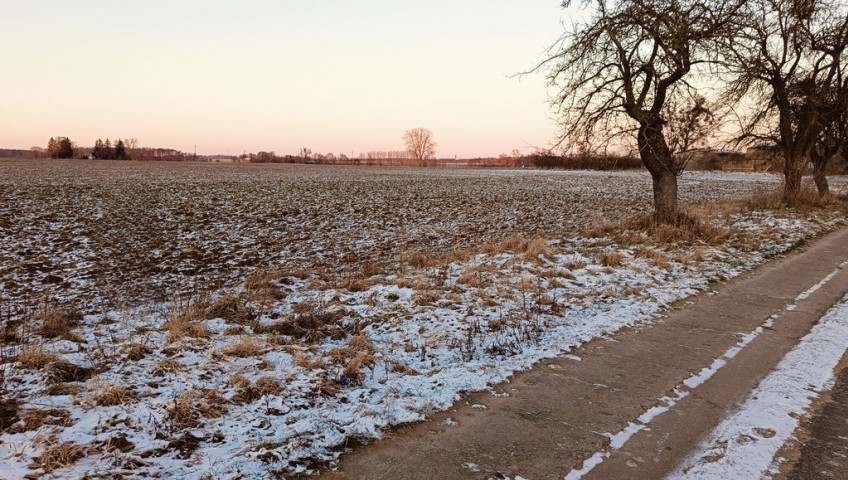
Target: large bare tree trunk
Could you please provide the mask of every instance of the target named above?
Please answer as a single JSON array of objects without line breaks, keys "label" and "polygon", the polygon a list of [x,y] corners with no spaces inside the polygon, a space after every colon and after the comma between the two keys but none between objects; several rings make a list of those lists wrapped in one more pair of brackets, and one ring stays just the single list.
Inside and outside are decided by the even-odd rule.
[{"label": "large bare tree trunk", "polygon": [[826,174],[827,167],[829,158],[825,155],[813,152],[811,155],[811,160],[813,164],[813,177],[820,197],[826,197],[829,193],[829,185]]},{"label": "large bare tree trunk", "polygon": [[641,160],[652,176],[655,214],[658,220],[667,222],[676,219],[678,213],[677,190],[677,170],[674,161],[663,134],[661,120],[658,118],[648,122],[642,122],[638,132],[637,137]]},{"label": "large bare tree trunk", "polygon": [[677,181],[677,176],[673,173],[665,172],[658,175],[652,175],[653,181],[654,203],[657,215],[660,219],[672,219],[676,216],[678,207],[677,204],[677,192],[678,188]]},{"label": "large bare tree trunk", "polygon": [[784,169],[784,185],[783,200],[790,205],[796,204],[799,198],[802,184],[803,169],[805,164],[801,156],[796,156],[786,155]]}]

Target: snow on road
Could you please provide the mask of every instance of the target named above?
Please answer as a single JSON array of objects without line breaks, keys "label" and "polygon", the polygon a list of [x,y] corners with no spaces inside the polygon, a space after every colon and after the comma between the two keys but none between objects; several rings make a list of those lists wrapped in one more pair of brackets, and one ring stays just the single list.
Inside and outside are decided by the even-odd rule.
[{"label": "snow on road", "polygon": [[773,372],[760,383],[740,409],[725,419],[699,447],[668,479],[683,480],[719,480],[731,478],[768,478],[776,471],[773,463],[775,454],[792,436],[801,418],[818,395],[832,384],[835,367],[848,347],[848,295],[841,303],[830,309],[792,351],[788,353]]}]

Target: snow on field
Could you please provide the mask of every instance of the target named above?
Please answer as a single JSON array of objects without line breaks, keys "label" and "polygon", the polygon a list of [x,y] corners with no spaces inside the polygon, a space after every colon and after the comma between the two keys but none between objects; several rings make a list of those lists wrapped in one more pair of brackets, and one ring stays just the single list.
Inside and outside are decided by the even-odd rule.
[{"label": "snow on field", "polygon": [[771,374],[763,380],[740,409],[725,419],[689,458],[667,478],[684,480],[689,479],[768,478],[772,472],[770,468],[776,453],[790,438],[816,396],[832,383],[834,369],[848,347],[848,296],[842,302],[830,309],[793,350],[788,353]]},{"label": "snow on field", "polygon": [[[596,211],[600,218],[620,218],[645,209],[645,175],[529,172],[430,172],[334,169],[259,169],[227,167],[226,174],[176,166],[158,173],[137,165],[119,175],[101,165],[85,176],[3,178],[4,207],[20,214],[1,225],[14,247],[0,246],[13,263],[3,268],[3,301],[20,302],[28,294],[50,292],[58,301],[7,313],[7,343],[1,368],[16,415],[0,437],[0,463],[9,479],[34,474],[49,478],[120,475],[126,478],[264,478],[310,470],[318,462],[333,461],[349,446],[383,436],[388,428],[447,408],[465,392],[484,390],[542,359],[564,354],[583,342],[656,317],[671,302],[709,288],[710,283],[736,275],[827,230],[846,224],[842,213],[832,211],[727,214],[715,221],[730,233],[723,242],[656,243],[640,232],[581,234]],[[685,175],[691,189],[711,198],[724,198],[774,183],[772,176]],[[201,271],[210,250],[213,267],[195,277],[212,279],[210,288],[179,295],[186,281],[170,262]],[[55,211],[37,214],[34,206],[10,206],[6,199],[43,198],[50,191],[61,192]],[[120,308],[123,293],[154,284],[168,295],[158,299],[132,294]],[[470,246],[481,238],[490,244],[457,253],[445,245]],[[129,202],[145,205],[146,224]],[[63,277],[61,283],[43,283],[38,275]],[[113,220],[116,210],[127,213],[128,221]],[[150,189],[148,201],[133,185]],[[79,310],[61,300],[79,299]],[[135,257],[122,250],[136,244]],[[192,244],[199,253],[183,257]],[[103,188],[91,179],[105,177]]]}]

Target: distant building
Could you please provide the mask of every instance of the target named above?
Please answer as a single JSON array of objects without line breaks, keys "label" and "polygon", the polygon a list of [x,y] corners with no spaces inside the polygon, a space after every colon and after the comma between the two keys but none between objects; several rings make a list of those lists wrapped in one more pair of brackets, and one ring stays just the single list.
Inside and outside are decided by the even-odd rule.
[{"label": "distant building", "polygon": [[685,162],[686,160],[686,170],[710,170],[733,171],[753,171],[754,167],[751,162],[747,160],[745,155],[739,152],[729,150],[715,149],[697,149],[681,154]]}]

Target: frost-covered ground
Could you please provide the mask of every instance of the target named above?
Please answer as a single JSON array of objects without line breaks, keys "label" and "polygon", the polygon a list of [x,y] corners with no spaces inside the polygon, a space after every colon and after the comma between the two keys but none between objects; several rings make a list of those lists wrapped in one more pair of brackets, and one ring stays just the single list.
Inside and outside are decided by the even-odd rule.
[{"label": "frost-covered ground", "polygon": [[[76,301],[84,307],[111,308],[137,305],[142,301],[169,301],[176,289],[234,285],[258,269],[317,270],[337,278],[358,274],[363,266],[390,272],[414,252],[431,256],[519,236],[573,236],[593,220],[612,221],[650,211],[650,177],[645,173],[564,172],[483,170],[403,169],[293,165],[244,165],[0,160],[0,279],[3,283],[0,300],[31,302],[45,296]],[[683,201],[719,199],[751,194],[780,182],[777,176],[757,174],[687,173],[681,180],[680,191]]]},{"label": "frost-covered ground", "polygon": [[[560,355],[587,340],[660,315],[664,306],[750,268],[823,232],[845,224],[844,212],[833,210],[727,213],[711,220],[728,235],[712,244],[682,241],[658,243],[637,230],[616,233],[590,224],[635,215],[648,209],[647,176],[635,173],[535,172],[354,169],[264,166],[201,166],[91,163],[81,173],[38,163],[29,174],[0,163],[1,208],[15,215],[3,217],[3,301],[10,305],[5,316],[2,372],[5,378],[4,431],[0,437],[0,462],[4,476],[164,478],[267,478],[307,470],[320,461],[333,461],[345,448],[383,435],[388,428],[450,406],[464,392],[486,389],[543,358]],[[688,198],[720,199],[753,192],[777,182],[774,176],[687,173],[681,185]],[[32,302],[32,296],[50,294],[51,301]],[[43,282],[51,274],[62,281]]]}]

